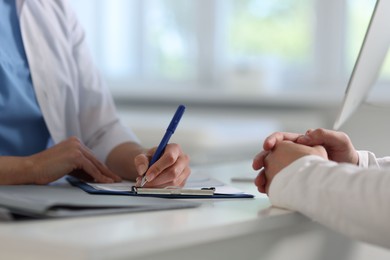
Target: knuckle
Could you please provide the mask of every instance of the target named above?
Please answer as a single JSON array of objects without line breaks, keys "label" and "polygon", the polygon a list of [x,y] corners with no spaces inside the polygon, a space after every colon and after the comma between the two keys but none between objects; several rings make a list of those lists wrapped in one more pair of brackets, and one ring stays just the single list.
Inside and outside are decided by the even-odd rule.
[{"label": "knuckle", "polygon": [[69,140],[70,142],[70,144],[73,149],[80,150],[82,149],[82,144],[80,140],[76,138]]},{"label": "knuckle", "polygon": [[179,144],[175,143],[172,143],[168,145],[171,146],[172,149],[176,150],[181,151],[181,146]]},{"label": "knuckle", "polygon": [[349,141],[350,140],[349,136],[345,133],[344,132],[340,132],[340,137],[341,135],[342,140]]},{"label": "knuckle", "polygon": [[83,156],[81,151],[79,150],[74,150],[68,153],[70,158],[74,161],[77,161],[81,159],[82,157]]},{"label": "knuckle", "polygon": [[170,175],[170,176],[173,181],[178,181],[182,178],[180,178],[182,173],[183,173],[182,171],[177,168],[172,169],[169,173]]},{"label": "knuckle", "polygon": [[173,152],[174,153],[181,154],[183,153],[182,148],[180,145],[180,144],[175,143],[171,143],[170,145],[169,143],[170,148]]},{"label": "knuckle", "polygon": [[176,167],[174,169],[173,167],[172,173],[175,178],[179,176],[181,176],[179,175],[183,172],[181,170]]},{"label": "knuckle", "polygon": [[184,160],[186,163],[190,162],[190,156],[187,154],[183,154],[182,156]]},{"label": "knuckle", "polygon": [[326,134],[326,130],[323,128],[318,128],[317,130],[316,128],[317,135],[322,136],[324,136]]},{"label": "knuckle", "polygon": [[177,178],[180,174],[179,170],[175,168],[171,168],[171,169],[168,170],[170,171],[165,171],[164,174],[167,178],[173,181],[173,180],[177,179]]},{"label": "knuckle", "polygon": [[68,138],[68,141],[72,143],[76,143],[74,144],[78,143],[82,143],[81,142],[79,138],[75,136],[72,136]]},{"label": "knuckle", "polygon": [[171,165],[172,164],[176,161],[176,156],[173,155],[175,154],[169,153],[168,153],[165,159],[167,162],[168,163]]},{"label": "knuckle", "polygon": [[280,132],[275,132],[274,134],[269,137],[273,137],[277,139],[283,138],[283,134]]}]

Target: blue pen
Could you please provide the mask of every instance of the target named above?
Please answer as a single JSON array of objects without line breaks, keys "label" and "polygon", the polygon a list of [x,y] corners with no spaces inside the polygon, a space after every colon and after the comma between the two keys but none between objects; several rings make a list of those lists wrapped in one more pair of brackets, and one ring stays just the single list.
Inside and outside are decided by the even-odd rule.
[{"label": "blue pen", "polygon": [[[185,106],[183,105],[179,105],[166,131],[166,132],[157,148],[149,164],[149,168],[160,158],[164,151],[166,146],[169,142],[170,138],[175,131],[185,110]],[[142,179],[141,183],[141,187],[143,187],[147,181],[146,178],[146,174],[145,174]]]}]

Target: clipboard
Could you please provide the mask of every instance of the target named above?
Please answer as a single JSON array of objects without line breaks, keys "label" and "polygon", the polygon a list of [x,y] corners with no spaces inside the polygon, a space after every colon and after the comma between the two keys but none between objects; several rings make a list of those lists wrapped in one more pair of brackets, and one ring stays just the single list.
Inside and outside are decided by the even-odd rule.
[{"label": "clipboard", "polygon": [[163,188],[138,188],[133,186],[129,191],[120,191],[100,190],[93,187],[87,183],[78,179],[70,176],[65,179],[72,185],[78,187],[86,192],[90,194],[101,195],[121,195],[130,196],[149,197],[153,197],[175,199],[216,199],[239,198],[254,198],[253,194],[241,193],[229,194],[221,193],[217,193],[215,187],[207,187],[199,189],[193,189]]}]

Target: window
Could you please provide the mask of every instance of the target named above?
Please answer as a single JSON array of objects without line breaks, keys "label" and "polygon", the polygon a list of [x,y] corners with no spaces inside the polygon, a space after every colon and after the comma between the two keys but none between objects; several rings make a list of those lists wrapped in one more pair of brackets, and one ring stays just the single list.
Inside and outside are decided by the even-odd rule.
[{"label": "window", "polygon": [[[313,1],[309,0],[258,1],[254,0],[247,0],[245,1],[230,1],[225,28],[228,34],[227,45],[227,51],[225,54],[229,68],[229,74],[231,74],[238,80],[242,82],[232,82],[245,88],[245,83],[254,88],[260,88],[275,87],[283,83],[282,79],[289,79],[293,76],[304,72],[305,68],[311,67],[312,60],[311,59],[313,40],[312,33],[314,29],[313,22]],[[291,72],[290,68],[294,68]]]},{"label": "window", "polygon": [[[303,88],[314,90],[324,90],[344,88],[351,72],[376,0],[179,0],[71,0],[73,5],[87,33],[87,38],[96,62],[115,94],[132,89],[153,90],[151,94],[173,88],[227,91],[234,90],[245,93],[260,93],[287,88],[291,90]],[[382,79],[390,80],[390,60],[387,59]]]}]

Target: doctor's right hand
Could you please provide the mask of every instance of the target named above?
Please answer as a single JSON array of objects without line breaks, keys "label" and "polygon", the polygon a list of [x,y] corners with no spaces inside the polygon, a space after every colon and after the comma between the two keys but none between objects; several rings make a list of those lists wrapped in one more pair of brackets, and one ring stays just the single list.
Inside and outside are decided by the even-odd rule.
[{"label": "doctor's right hand", "polygon": [[27,157],[28,168],[32,174],[33,183],[38,184],[47,184],[56,180],[68,174],[87,181],[103,183],[109,183],[121,181],[121,178],[108,169],[104,164],[100,162],[86,146],[76,137],[72,137],[42,152]]},{"label": "doctor's right hand", "polygon": [[139,175],[136,181],[136,186],[141,186],[141,181],[144,175],[146,176],[147,182],[144,187],[150,188],[155,187],[161,188],[162,187],[174,186],[183,187],[185,184],[191,172],[189,164],[190,160],[189,156],[183,152],[180,145],[173,143],[169,143],[166,147],[162,155],[152,166],[148,168],[149,162],[155,152],[157,147],[147,150],[145,154],[140,154],[136,156],[134,161]]}]

